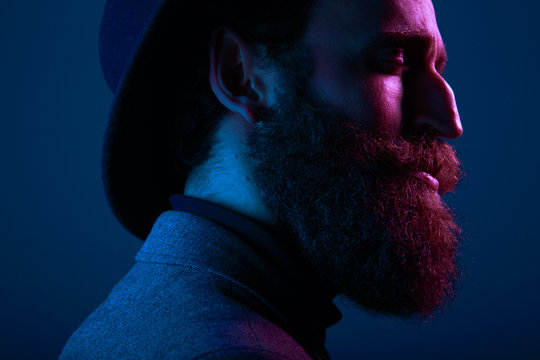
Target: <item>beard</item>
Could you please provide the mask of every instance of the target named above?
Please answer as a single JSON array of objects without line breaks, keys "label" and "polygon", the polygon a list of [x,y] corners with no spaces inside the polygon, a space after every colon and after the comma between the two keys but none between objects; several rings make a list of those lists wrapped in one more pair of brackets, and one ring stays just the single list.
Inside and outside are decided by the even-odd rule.
[{"label": "beard", "polygon": [[463,175],[453,147],[439,140],[430,131],[405,138],[380,131],[364,129],[361,123],[334,112],[313,94],[297,90],[279,96],[278,107],[258,115],[261,120],[248,137],[248,167],[265,203],[276,215],[278,227],[287,231],[301,249],[307,270],[316,276],[322,292],[334,295],[342,294],[364,310],[372,313],[424,319],[443,309],[453,299],[460,274],[457,264],[460,230],[455,223],[452,211],[428,185],[412,175],[423,170],[439,180],[439,194],[451,192]]}]

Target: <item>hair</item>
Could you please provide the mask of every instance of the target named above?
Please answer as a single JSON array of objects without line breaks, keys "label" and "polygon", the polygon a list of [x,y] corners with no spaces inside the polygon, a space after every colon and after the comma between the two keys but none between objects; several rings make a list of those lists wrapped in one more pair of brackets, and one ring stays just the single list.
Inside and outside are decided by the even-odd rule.
[{"label": "hair", "polygon": [[298,62],[299,52],[299,42],[302,38],[315,0],[271,0],[253,1],[240,0],[226,1],[220,0],[201,1],[203,9],[200,9],[196,24],[191,21],[185,24],[182,31],[190,31],[199,35],[188,40],[192,50],[189,57],[183,56],[183,62],[180,66],[187,66],[190,73],[179,100],[180,104],[173,130],[172,147],[175,171],[179,180],[207,160],[215,141],[214,136],[220,121],[226,112],[226,108],[220,103],[212,91],[208,80],[209,64],[208,54],[212,31],[218,27],[225,26],[238,34],[263,60],[263,66],[274,66],[281,74],[291,70],[287,65]]}]

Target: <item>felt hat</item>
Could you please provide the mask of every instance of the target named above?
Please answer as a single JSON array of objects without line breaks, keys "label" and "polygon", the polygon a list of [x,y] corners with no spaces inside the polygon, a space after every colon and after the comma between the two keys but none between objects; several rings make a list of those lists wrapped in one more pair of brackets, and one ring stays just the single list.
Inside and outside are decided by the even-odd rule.
[{"label": "felt hat", "polygon": [[[169,196],[175,193],[182,193],[187,174],[175,171],[175,160],[172,149],[174,124],[178,116],[180,98],[191,89],[185,85],[192,81],[193,72],[182,70],[191,67],[183,61],[192,53],[202,50],[196,48],[201,41],[201,36],[210,36],[195,27],[188,17],[197,16],[185,9],[187,2],[171,0],[107,0],[100,28],[99,45],[101,65],[107,84],[114,94],[114,98],[104,139],[102,165],[102,173],[106,196],[113,213],[124,227],[135,236],[144,240],[150,231],[154,222],[162,212],[170,209]],[[197,42],[189,31],[199,31]],[[204,27],[203,20],[199,26]]]},{"label": "felt hat", "polygon": [[218,110],[207,110],[210,106],[201,103],[199,97],[202,87],[208,87],[209,46],[212,32],[217,26],[229,26],[246,36],[256,38],[261,23],[272,24],[272,39],[264,39],[269,48],[279,48],[292,39],[291,33],[299,34],[302,24],[297,14],[308,11],[312,0],[277,0],[262,2],[247,0],[107,0],[101,25],[99,43],[101,65],[107,84],[114,94],[114,98],[104,139],[102,169],[105,192],[112,211],[123,226],[135,236],[144,240],[150,231],[154,222],[161,213],[171,209],[169,195],[182,194],[189,169],[179,158],[189,159],[188,153],[212,127],[211,120],[193,120],[198,118],[212,119]]}]

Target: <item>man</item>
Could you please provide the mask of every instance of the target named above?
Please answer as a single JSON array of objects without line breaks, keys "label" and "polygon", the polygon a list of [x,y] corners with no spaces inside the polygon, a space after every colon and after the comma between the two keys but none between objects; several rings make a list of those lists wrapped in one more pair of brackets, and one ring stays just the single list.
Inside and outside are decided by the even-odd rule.
[{"label": "man", "polygon": [[452,90],[442,76],[447,57],[430,0],[329,0],[262,3],[210,1],[189,9],[174,1],[132,3],[109,0],[101,33],[104,73],[116,96],[105,144],[104,173],[107,196],[116,215],[129,231],[147,240],[137,256],[137,264],[69,340],[60,358],[237,359],[329,359],[324,347],[325,329],[339,321],[341,315],[331,300],[342,294],[366,311],[405,318],[429,318],[451,301],[459,274],[456,264],[459,231],[451,211],[439,196],[453,190],[462,175],[454,150],[440,138],[457,138],[463,133]]}]

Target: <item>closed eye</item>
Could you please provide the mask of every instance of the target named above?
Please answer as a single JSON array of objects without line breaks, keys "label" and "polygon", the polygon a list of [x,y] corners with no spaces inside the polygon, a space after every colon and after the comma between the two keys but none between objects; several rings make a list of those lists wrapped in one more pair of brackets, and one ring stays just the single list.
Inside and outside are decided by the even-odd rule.
[{"label": "closed eye", "polygon": [[[420,32],[406,32],[388,32],[376,34],[369,36],[366,41],[366,46],[363,53],[372,55],[365,58],[371,58],[374,63],[380,63],[379,67],[374,67],[375,70],[386,69],[384,72],[391,72],[393,68],[395,74],[408,70],[419,69],[427,65],[429,52],[433,45],[433,38],[428,34]],[[439,53],[435,65],[436,70],[441,74],[445,71],[447,60],[446,50],[443,43],[438,49]],[[397,48],[403,56],[395,56]],[[402,59],[403,63],[399,64]]]},{"label": "closed eye", "polygon": [[407,70],[405,55],[405,50],[401,48],[387,48],[379,51],[375,57],[373,65],[375,70],[387,74],[396,75],[400,75]]}]

